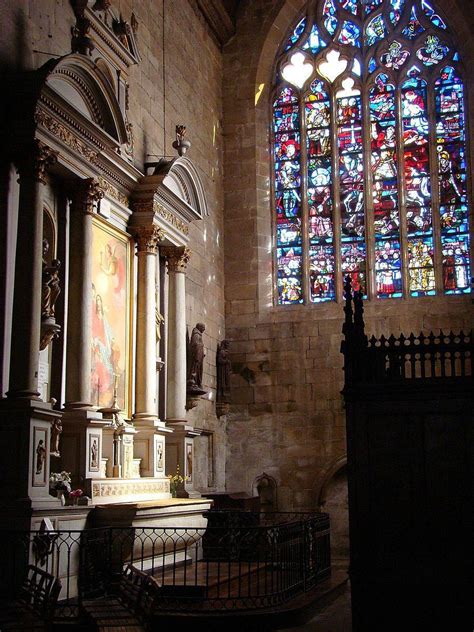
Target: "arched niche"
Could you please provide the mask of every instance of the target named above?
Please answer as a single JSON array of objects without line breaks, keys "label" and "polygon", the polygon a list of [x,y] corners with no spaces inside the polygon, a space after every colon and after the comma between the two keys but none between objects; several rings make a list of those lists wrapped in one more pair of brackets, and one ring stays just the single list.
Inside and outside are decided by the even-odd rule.
[{"label": "arched niche", "polygon": [[258,476],[253,483],[253,495],[260,497],[260,510],[265,513],[273,512],[278,510],[277,497],[277,480],[263,471],[262,475]]}]

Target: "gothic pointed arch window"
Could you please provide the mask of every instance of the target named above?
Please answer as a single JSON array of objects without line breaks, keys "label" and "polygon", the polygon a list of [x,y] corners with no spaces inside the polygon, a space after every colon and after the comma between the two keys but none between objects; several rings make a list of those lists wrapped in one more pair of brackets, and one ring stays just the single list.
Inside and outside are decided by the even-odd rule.
[{"label": "gothic pointed arch window", "polygon": [[465,99],[461,60],[446,23],[431,0],[315,0],[309,3],[306,15],[295,25],[280,49],[272,101],[273,195],[275,213],[278,304],[319,303],[342,298],[343,277],[350,275],[355,289],[360,289],[366,298],[379,299],[470,293],[470,273]]}]

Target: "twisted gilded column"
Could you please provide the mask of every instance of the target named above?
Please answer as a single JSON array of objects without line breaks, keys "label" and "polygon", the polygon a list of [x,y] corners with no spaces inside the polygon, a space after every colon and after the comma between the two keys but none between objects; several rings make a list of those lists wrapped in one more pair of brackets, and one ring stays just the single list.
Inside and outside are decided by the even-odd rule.
[{"label": "twisted gilded column", "polygon": [[20,183],[17,241],[16,252],[10,372],[8,398],[39,399],[38,384],[38,357],[40,346],[41,319],[42,269],[43,212],[43,186],[47,181],[47,168],[57,161],[57,152],[36,139],[32,146],[24,149],[24,153],[18,161],[19,185]]},{"label": "twisted gilded column", "polygon": [[186,270],[190,257],[190,250],[182,245],[181,247],[167,247],[160,250],[166,258],[169,278],[168,319],[168,338],[167,367],[168,371],[167,398],[167,421],[178,420],[184,420],[186,412],[186,332],[185,277]]},{"label": "twisted gilded column", "polygon": [[92,178],[81,181],[75,193],[71,210],[69,285],[74,290],[69,292],[67,346],[67,375],[65,408],[69,410],[91,408],[91,333],[92,322],[91,299],[92,277],[92,219],[97,210],[97,203],[105,196],[97,180]]},{"label": "twisted gilded column", "polygon": [[163,231],[155,226],[134,226],[130,230],[136,240],[138,264],[136,343],[135,403],[134,419],[154,421],[158,417],[156,366],[156,291],[155,287],[158,244],[164,237]]}]

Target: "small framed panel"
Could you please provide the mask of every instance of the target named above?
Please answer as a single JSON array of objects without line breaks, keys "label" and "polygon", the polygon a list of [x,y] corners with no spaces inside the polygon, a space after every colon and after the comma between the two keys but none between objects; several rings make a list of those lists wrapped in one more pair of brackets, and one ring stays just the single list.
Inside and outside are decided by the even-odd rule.
[{"label": "small framed panel", "polygon": [[89,471],[94,472],[100,472],[101,446],[101,435],[98,433],[89,433],[89,447],[88,451],[89,459]]},{"label": "small framed panel", "polygon": [[33,426],[32,459],[32,487],[46,487],[47,466],[46,462],[47,454],[47,447],[48,433],[46,428],[38,426]]}]

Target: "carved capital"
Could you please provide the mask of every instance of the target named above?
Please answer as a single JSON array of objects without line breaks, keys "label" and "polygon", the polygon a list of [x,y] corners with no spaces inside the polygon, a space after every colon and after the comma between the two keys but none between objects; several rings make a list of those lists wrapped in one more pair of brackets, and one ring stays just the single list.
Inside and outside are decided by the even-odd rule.
[{"label": "carved capital", "polygon": [[161,253],[166,257],[167,261],[168,268],[168,272],[176,272],[185,273],[186,271],[187,265],[190,259],[190,250],[186,247],[182,246],[180,247],[176,247],[166,247],[161,249]]},{"label": "carved capital", "polygon": [[83,181],[81,193],[81,197],[84,213],[89,214],[95,214],[97,208],[97,204],[104,196],[104,191],[97,179],[91,178]]},{"label": "carved capital", "polygon": [[22,155],[18,160],[18,171],[20,178],[27,177],[31,177],[45,185],[47,181],[47,169],[57,162],[58,152],[53,150],[47,145],[43,143],[39,140],[35,139],[32,147],[24,148]]},{"label": "carved capital", "polygon": [[147,253],[156,254],[158,251],[158,243],[163,240],[165,235],[163,230],[162,230],[156,226],[139,226],[137,227],[132,227],[130,230],[135,239],[137,247],[137,253]]}]

